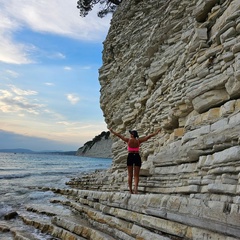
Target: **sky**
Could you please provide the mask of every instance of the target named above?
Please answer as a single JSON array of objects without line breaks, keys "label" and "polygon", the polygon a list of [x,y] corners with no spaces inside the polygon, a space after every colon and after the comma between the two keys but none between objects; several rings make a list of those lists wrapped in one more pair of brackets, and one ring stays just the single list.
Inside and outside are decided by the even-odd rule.
[{"label": "sky", "polygon": [[25,148],[35,151],[56,150],[68,151],[77,149],[103,131],[107,131],[99,101],[100,95],[100,85],[98,79],[98,70],[102,65],[102,58],[103,42],[106,37],[110,23],[110,15],[101,19],[97,17],[97,5],[88,16],[84,18],[80,17],[77,7],[77,0],[0,0],[0,120],[0,149]]}]

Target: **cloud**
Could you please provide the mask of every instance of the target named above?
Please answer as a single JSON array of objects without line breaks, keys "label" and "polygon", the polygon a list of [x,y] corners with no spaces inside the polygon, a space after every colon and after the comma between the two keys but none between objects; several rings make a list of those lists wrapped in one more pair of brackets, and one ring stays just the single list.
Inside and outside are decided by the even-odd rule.
[{"label": "cloud", "polygon": [[0,0],[0,20],[1,18],[0,25],[0,36],[1,40],[0,43],[0,61],[13,64],[23,64],[30,63],[32,62],[30,58],[28,56],[28,52],[31,48],[33,46],[31,46],[24,44],[19,43],[14,40],[12,36],[12,33],[20,28],[20,24],[15,19],[10,17],[6,11],[5,5],[6,1],[3,4],[3,0]]},{"label": "cloud", "polygon": [[11,64],[27,64],[35,62],[30,58],[30,52],[35,48],[32,46],[26,45],[19,43],[14,42],[14,41],[10,35],[4,34],[4,30],[2,35],[0,31],[0,39],[1,37],[0,46],[0,61],[3,62]]},{"label": "cloud", "polygon": [[62,125],[66,127],[69,127],[67,128],[75,131],[78,130],[88,129],[92,129],[96,127],[96,124],[89,124],[82,122],[76,122],[64,121],[61,121],[57,122],[57,124]]},{"label": "cloud", "polygon": [[66,97],[67,95],[67,100],[73,105],[74,105],[80,101],[79,95],[78,97],[76,94],[67,94]]},{"label": "cloud", "polygon": [[6,13],[6,21],[9,21],[9,18],[14,19],[23,26],[27,26],[33,30],[37,32],[42,32],[67,36],[75,38],[82,40],[94,41],[95,40],[101,40],[102,36],[105,35],[109,27],[110,17],[109,15],[104,18],[98,18],[96,13],[97,11],[96,7],[86,18],[79,17],[79,11],[76,6],[77,5],[75,0],[68,1],[64,0],[54,0],[50,1],[46,0],[39,1],[23,0],[19,1],[13,0],[0,0],[0,4],[3,5],[4,10]]},{"label": "cloud", "polygon": [[83,66],[79,69],[86,70],[90,70],[91,68],[91,66]]},{"label": "cloud", "polygon": [[66,121],[60,121],[56,123],[62,125],[67,126],[71,125],[71,123]]},{"label": "cloud", "polygon": [[72,68],[68,66],[66,66],[65,65],[64,70],[68,71],[72,70]]},{"label": "cloud", "polygon": [[6,72],[8,75],[14,78],[17,78],[19,75],[20,74],[16,72],[8,69],[7,68]]},{"label": "cloud", "polygon": [[27,95],[25,96],[31,95],[35,95],[39,94],[35,91],[31,90],[23,90],[12,85],[10,85],[12,92],[13,92],[18,95]]},{"label": "cloud", "polygon": [[32,114],[37,115],[41,112],[40,111],[44,106],[45,105],[37,103],[32,99],[27,98],[28,96],[37,95],[37,91],[28,90],[24,90],[17,88],[14,86],[10,86],[10,90],[0,90],[0,111],[4,112],[5,113],[9,112],[23,114],[23,112],[26,112]]},{"label": "cloud", "polygon": [[46,86],[55,86],[55,84],[53,83],[48,82],[44,83]]},{"label": "cloud", "polygon": [[51,55],[49,55],[49,58],[56,59],[64,59],[67,57],[65,55],[59,52],[57,52]]},{"label": "cloud", "polygon": [[[31,52],[36,51],[36,47],[22,42],[17,42],[14,37],[15,32],[19,32],[23,29],[28,29],[40,33],[48,33],[86,41],[102,42],[106,35],[108,30],[111,16],[107,16],[101,19],[97,17],[97,9],[95,9],[85,18],[79,17],[79,11],[76,6],[77,4],[75,0],[68,1],[64,0],[50,0],[52,1],[44,0],[39,1],[23,0],[19,1],[13,0],[0,0],[0,39],[1,37],[0,46],[0,61],[12,64],[27,64],[32,63]],[[58,57],[65,57],[61,53]]]}]

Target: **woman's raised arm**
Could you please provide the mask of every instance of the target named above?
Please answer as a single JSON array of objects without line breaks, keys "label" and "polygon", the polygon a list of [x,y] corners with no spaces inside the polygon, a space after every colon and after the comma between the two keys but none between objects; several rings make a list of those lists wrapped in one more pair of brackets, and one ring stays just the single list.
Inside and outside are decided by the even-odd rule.
[{"label": "woman's raised arm", "polygon": [[161,129],[157,130],[156,132],[149,135],[141,138],[139,139],[140,143],[144,142],[151,138],[152,137],[157,135],[161,130]]},{"label": "woman's raised arm", "polygon": [[129,138],[127,138],[118,133],[117,133],[110,128],[109,130],[110,132],[124,141],[127,142],[129,141]]}]

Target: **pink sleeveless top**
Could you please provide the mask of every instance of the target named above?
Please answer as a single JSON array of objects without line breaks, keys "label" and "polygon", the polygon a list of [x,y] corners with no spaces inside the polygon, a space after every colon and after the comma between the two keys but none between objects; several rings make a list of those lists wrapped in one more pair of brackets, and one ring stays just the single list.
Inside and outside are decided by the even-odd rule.
[{"label": "pink sleeveless top", "polygon": [[139,152],[140,148],[140,143],[139,146],[134,148],[133,148],[128,145],[128,152]]}]

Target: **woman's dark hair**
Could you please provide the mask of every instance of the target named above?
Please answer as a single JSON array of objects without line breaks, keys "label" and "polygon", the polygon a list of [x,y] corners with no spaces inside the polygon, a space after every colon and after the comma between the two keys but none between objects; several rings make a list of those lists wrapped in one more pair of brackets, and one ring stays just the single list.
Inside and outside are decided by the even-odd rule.
[{"label": "woman's dark hair", "polygon": [[136,130],[129,130],[129,133],[135,137],[133,138],[139,138],[138,133]]}]

